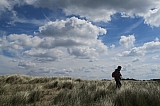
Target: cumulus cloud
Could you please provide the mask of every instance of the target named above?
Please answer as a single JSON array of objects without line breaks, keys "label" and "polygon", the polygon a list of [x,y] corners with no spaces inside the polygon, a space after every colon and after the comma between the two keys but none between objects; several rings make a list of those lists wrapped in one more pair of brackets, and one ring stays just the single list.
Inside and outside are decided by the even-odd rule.
[{"label": "cumulus cloud", "polygon": [[109,47],[112,49],[116,48],[115,47],[115,45],[113,44]]},{"label": "cumulus cloud", "polygon": [[65,20],[57,20],[54,22],[49,22],[43,26],[42,25],[39,29],[40,34],[44,35],[45,36],[49,36],[57,38],[64,37],[75,38],[75,37],[77,38],[86,39],[90,38],[97,39],[97,35],[101,35],[106,34],[106,30],[100,27],[94,26],[92,23],[85,20],[82,20],[75,17],[70,17],[72,18],[68,18]]},{"label": "cumulus cloud", "polygon": [[110,58],[115,61],[119,61],[119,58],[115,57]]},{"label": "cumulus cloud", "polygon": [[38,76],[45,76],[48,75],[46,76],[51,76],[54,74],[51,72],[55,71],[55,68],[39,67],[37,67],[35,68],[30,70],[27,74],[27,75]]},{"label": "cumulus cloud", "polygon": [[38,46],[41,41],[41,38],[37,36],[34,36],[34,37],[30,35],[24,34],[18,34],[20,35],[16,34],[9,34],[11,35],[1,37],[0,40],[0,48],[1,52],[6,51],[9,53],[19,56],[17,55],[21,55],[21,51],[22,52],[27,49],[39,47]]},{"label": "cumulus cloud", "polygon": [[160,14],[159,16],[160,11],[159,7],[160,3],[160,1],[154,0],[145,0],[145,2],[142,0],[136,0],[132,1],[124,0],[119,1],[115,0],[107,0],[95,1],[91,0],[77,1],[75,3],[75,0],[49,0],[46,2],[43,0],[19,0],[5,1],[7,0],[1,0],[0,3],[0,13],[7,10],[11,11],[15,5],[25,5],[25,4],[34,6],[38,8],[38,7],[47,8],[54,10],[61,8],[65,13],[67,15],[80,15],[81,17],[85,17],[90,20],[95,21],[103,21],[107,22],[111,20],[111,16],[115,14],[116,13],[122,13],[122,15],[123,17],[125,13],[125,16],[134,17],[136,16],[144,18],[144,22],[149,25],[154,26],[159,26],[160,24],[159,20]]},{"label": "cumulus cloud", "polygon": [[8,0],[1,0],[0,3],[0,16],[2,12],[7,11],[12,11],[15,5],[16,6],[21,6],[26,4],[31,5],[33,5],[35,2],[35,0],[30,1],[32,0],[10,0],[12,1]]},{"label": "cumulus cloud", "polygon": [[144,44],[142,48],[146,50],[147,52],[151,52],[160,51],[160,42],[158,41],[154,42],[156,41],[151,41],[153,42],[148,42]]},{"label": "cumulus cloud", "polygon": [[121,55],[122,56],[140,56],[144,55],[149,52],[153,52],[160,51],[160,42],[158,41],[153,41],[149,42],[143,44],[145,45],[139,47],[135,47],[128,51],[124,51]]},{"label": "cumulus cloud", "polygon": [[53,68],[41,67],[37,67],[33,70],[30,70],[27,74],[27,75],[31,75],[34,76],[32,75],[37,76],[70,76],[67,74],[74,72],[73,69],[70,68],[66,69],[59,69]]},{"label": "cumulus cloud", "polygon": [[[106,22],[111,20],[111,16],[116,13],[121,13],[127,15],[125,16],[133,17],[137,16],[139,17],[143,17],[145,21],[146,24],[148,24],[152,26],[159,26],[159,16],[160,18],[159,11],[160,13],[159,7],[160,1],[155,0],[149,1],[151,0],[146,0],[145,2],[142,0],[136,0],[132,1],[124,0],[119,1],[115,0],[105,0],[97,1],[89,0],[81,1],[67,0],[64,1],[62,0],[55,1],[49,0],[50,1],[46,3],[45,4],[43,0],[38,0],[36,4],[36,6],[45,7],[49,7],[47,8],[54,9],[56,4],[57,7],[63,8],[61,9],[67,14],[65,15],[70,15],[74,14],[79,15],[93,21],[104,21]],[[52,4],[55,4],[53,8]],[[153,9],[153,8],[155,8],[154,12]]]},{"label": "cumulus cloud", "polygon": [[36,36],[29,35],[25,34],[19,34],[21,35],[17,34],[9,34],[11,35],[7,36],[7,40],[13,45],[18,45],[24,47],[37,47],[41,41],[42,41],[40,37]]},{"label": "cumulus cloud", "polygon": [[153,9],[155,10],[149,10],[149,12],[148,13],[143,15],[144,19],[145,19],[144,23],[149,24],[147,25],[159,27],[160,26],[159,22],[160,24],[160,19],[159,21],[160,17],[160,14],[159,16],[160,12],[160,8],[159,10],[160,7],[157,8]]},{"label": "cumulus cloud", "polygon": [[102,28],[91,24],[90,22],[73,17],[72,17],[65,20],[58,20],[54,22],[49,22],[45,25],[40,27],[38,35],[39,34],[45,37],[51,37],[49,38],[45,38],[40,45],[41,47],[48,48],[62,47],[66,47],[69,54],[72,55],[77,56],[75,57],[90,58],[96,56],[100,53],[102,53],[106,54],[107,52],[107,46],[106,46],[99,40],[96,38],[100,35],[106,34],[106,30]]},{"label": "cumulus cloud", "polygon": [[98,54],[99,53],[97,53],[95,48],[90,48],[86,46],[87,47],[82,47],[84,46],[80,47],[76,48],[78,47],[70,48],[68,48],[68,53],[75,56],[79,58],[87,58],[88,59],[96,57]]},{"label": "cumulus cloud", "polygon": [[55,61],[59,59],[63,54],[64,53],[60,50],[56,49],[37,49],[33,48],[30,50],[25,51],[24,50],[23,55],[37,58],[35,60],[42,62],[51,61]]},{"label": "cumulus cloud", "polygon": [[159,38],[156,37],[155,40],[157,42],[159,42]]},{"label": "cumulus cloud", "polygon": [[131,61],[134,62],[142,61],[143,60],[139,58],[135,58]]},{"label": "cumulus cloud", "polygon": [[0,12],[1,14],[4,10],[5,12],[5,9],[9,7],[9,3],[5,0],[1,0],[0,3]]},{"label": "cumulus cloud", "polygon": [[21,6],[28,5],[32,5],[34,4],[36,0],[1,0],[0,3],[0,18],[5,18],[6,20],[6,24],[14,26],[17,25],[14,23],[26,23],[33,24],[39,26],[45,23],[45,20],[41,20],[31,19],[30,20],[26,18],[24,18],[26,17],[21,15],[23,14],[19,14],[15,9],[15,7],[19,7],[20,8]]},{"label": "cumulus cloud", "polygon": [[122,52],[123,53],[119,56],[141,56],[145,54],[145,52],[142,48],[138,47],[139,48],[134,47],[136,48],[132,48],[130,51],[126,51]]},{"label": "cumulus cloud", "polygon": [[121,38],[119,42],[123,47],[127,48],[134,47],[135,38],[134,35],[129,35],[128,37],[126,36],[121,36]]},{"label": "cumulus cloud", "polygon": [[157,60],[159,60],[160,59],[160,55],[156,55],[152,57],[152,59]]},{"label": "cumulus cloud", "polygon": [[23,61],[19,62],[18,66],[22,67],[23,68],[30,69],[28,68],[36,67],[36,64],[31,62],[30,62]]},{"label": "cumulus cloud", "polygon": [[[0,4],[3,4],[3,6],[6,8],[9,9],[9,10],[12,9],[16,5],[16,6],[23,6],[23,5],[34,5],[36,3],[36,1],[39,1],[39,0],[12,0],[12,1],[9,1],[9,0],[1,0]],[[9,9],[9,8],[11,8]]]},{"label": "cumulus cloud", "polygon": [[100,35],[106,34],[106,30],[100,27],[91,24],[90,22],[73,17],[65,20],[58,20],[54,22],[49,22],[45,25],[39,28],[39,32],[34,35],[20,34],[12,34],[0,38],[0,51],[3,52],[4,50],[10,53],[13,53],[18,55],[29,56],[37,58],[38,61],[43,61],[47,60],[48,61],[54,61],[63,56],[66,54],[72,55],[79,58],[92,58],[97,56],[100,54],[106,54],[107,52],[107,46],[105,45],[99,40],[96,38]]},{"label": "cumulus cloud", "polygon": [[160,70],[160,66],[158,65],[154,65],[150,68],[152,72],[157,72],[158,74]]}]

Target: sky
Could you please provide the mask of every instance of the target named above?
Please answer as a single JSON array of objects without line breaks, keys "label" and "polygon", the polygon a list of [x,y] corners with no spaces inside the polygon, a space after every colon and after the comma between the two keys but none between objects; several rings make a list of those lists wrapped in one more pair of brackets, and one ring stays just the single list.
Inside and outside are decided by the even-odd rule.
[{"label": "sky", "polygon": [[119,65],[123,67],[121,71],[123,78],[131,78],[143,80],[159,78],[160,74],[160,7],[160,0],[91,0],[0,0],[0,75],[13,74],[22,74],[34,76],[69,76],[73,78],[92,79],[112,79],[111,74]]}]

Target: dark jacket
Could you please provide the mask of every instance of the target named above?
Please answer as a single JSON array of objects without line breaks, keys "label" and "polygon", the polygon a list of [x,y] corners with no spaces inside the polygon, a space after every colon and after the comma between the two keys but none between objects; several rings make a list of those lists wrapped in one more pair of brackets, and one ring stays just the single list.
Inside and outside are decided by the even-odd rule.
[{"label": "dark jacket", "polygon": [[117,69],[115,69],[115,79],[121,79],[121,75],[122,76],[119,70]]}]

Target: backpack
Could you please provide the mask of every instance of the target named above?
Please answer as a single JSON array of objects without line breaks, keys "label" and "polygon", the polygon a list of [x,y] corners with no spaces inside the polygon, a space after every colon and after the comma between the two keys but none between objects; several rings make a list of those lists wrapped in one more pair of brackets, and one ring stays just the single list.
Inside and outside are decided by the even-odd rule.
[{"label": "backpack", "polygon": [[112,72],[112,76],[114,79],[115,75],[115,72],[116,71]]}]

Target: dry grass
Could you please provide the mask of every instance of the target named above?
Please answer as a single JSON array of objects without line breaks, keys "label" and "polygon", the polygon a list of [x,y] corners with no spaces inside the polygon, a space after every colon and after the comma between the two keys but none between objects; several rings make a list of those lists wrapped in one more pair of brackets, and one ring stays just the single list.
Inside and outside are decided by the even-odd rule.
[{"label": "dry grass", "polygon": [[120,90],[115,88],[115,82],[113,81],[88,80],[76,79],[72,79],[69,77],[34,77],[22,75],[6,75],[4,76],[0,76],[0,106],[159,106],[160,102],[160,83],[152,81],[122,81],[123,86],[122,86]]}]

